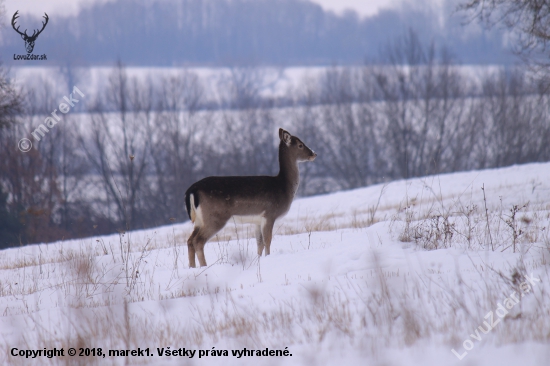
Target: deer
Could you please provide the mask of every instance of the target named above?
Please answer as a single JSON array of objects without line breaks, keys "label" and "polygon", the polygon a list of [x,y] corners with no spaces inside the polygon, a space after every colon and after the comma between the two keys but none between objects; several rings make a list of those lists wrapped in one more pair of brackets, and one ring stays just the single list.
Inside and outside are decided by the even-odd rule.
[{"label": "deer", "polygon": [[194,225],[192,233],[187,241],[188,249],[189,268],[195,268],[195,254],[198,259],[201,267],[207,266],[203,250],[206,242],[222,229],[230,219],[234,219],[237,224],[254,224],[258,255],[260,258],[265,246],[265,256],[269,255],[275,221],[287,214],[298,189],[300,180],[298,163],[312,161],[318,156],[299,139],[280,127],[279,132],[280,141],[278,154],[279,164],[279,173],[275,176],[211,176],[203,179],[191,185],[185,193],[185,202],[188,215]]},{"label": "deer", "polygon": [[27,35],[27,29],[23,32],[19,32],[19,25],[16,29],[16,21],[18,17],[19,19],[18,11],[16,11],[12,18],[11,24],[14,30],[19,34],[20,34],[25,43],[25,47],[28,54],[32,53],[34,48],[35,42],[40,33],[44,30],[49,20],[49,17],[45,12],[43,17],[46,21],[41,23],[43,24],[42,29],[38,30],[34,30],[31,36]]}]

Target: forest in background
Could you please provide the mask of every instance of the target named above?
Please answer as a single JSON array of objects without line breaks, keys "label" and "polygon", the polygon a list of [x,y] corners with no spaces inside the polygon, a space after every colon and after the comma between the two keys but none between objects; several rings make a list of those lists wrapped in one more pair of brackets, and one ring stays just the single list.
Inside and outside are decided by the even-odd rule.
[{"label": "forest in background", "polygon": [[[302,165],[302,179],[299,195],[310,195],[360,187],[374,183],[433,174],[550,160],[549,90],[524,68],[487,69],[480,75],[464,74],[447,48],[423,42],[413,30],[389,43],[380,55],[385,65],[357,67],[329,67],[316,78],[307,80],[285,96],[284,102],[261,93],[266,77],[264,69],[256,67],[234,67],[227,78],[217,86],[220,99],[217,107],[205,102],[205,84],[195,72],[182,68],[178,73],[159,80],[131,77],[121,62],[113,67],[104,89],[86,97],[86,103],[79,105],[80,112],[70,113],[26,154],[18,150],[17,141],[35,130],[59,103],[61,97],[52,84],[41,83],[39,88],[19,89],[4,72],[0,86],[1,115],[0,124],[0,230],[1,246],[44,242],[151,227],[187,220],[183,194],[191,183],[208,175],[256,175],[277,173],[277,128],[283,125],[320,155],[314,163]],[[64,72],[67,78],[75,77],[71,72]]]},{"label": "forest in background", "polygon": [[[94,3],[83,7],[77,15],[64,17],[50,13],[47,26],[36,42],[34,54],[47,54],[48,60],[44,64],[62,66],[85,66],[112,65],[116,59],[130,66],[184,66],[205,65],[209,66],[322,65],[360,65],[366,62],[383,62],[378,56],[381,48],[410,28],[415,29],[421,39],[447,45],[460,62],[471,64],[512,64],[515,60],[509,52],[510,34],[499,28],[488,30],[475,23],[465,24],[464,14],[456,14],[456,8],[461,0],[444,0],[436,3],[430,0],[417,1],[404,4],[402,8],[381,10],[376,16],[361,18],[353,10],[340,15],[325,11],[317,4],[302,0],[118,0]],[[21,61],[12,61],[12,55],[25,53],[24,43],[10,25],[12,14],[4,14],[4,27],[0,32],[0,53],[3,62],[19,66]],[[37,29],[44,20],[21,13],[16,23],[23,29]]]}]

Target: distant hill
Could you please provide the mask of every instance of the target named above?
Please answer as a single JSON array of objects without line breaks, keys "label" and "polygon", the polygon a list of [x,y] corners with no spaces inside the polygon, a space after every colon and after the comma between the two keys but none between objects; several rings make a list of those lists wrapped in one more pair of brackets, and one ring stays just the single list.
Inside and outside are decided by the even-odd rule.
[{"label": "distant hill", "polygon": [[[341,15],[324,11],[319,5],[303,0],[180,0],[152,1],[119,0],[85,6],[76,17],[63,17],[49,13],[50,21],[45,30],[36,41],[35,54],[47,54],[49,64],[110,65],[118,59],[127,64],[145,66],[202,65],[214,66],[231,64],[296,65],[360,64],[368,60],[374,60],[387,43],[411,27],[425,40],[434,40],[437,45],[447,45],[461,62],[478,64],[497,63],[509,63],[513,58],[503,47],[503,35],[497,31],[485,32],[470,24],[467,32],[462,28],[459,17],[441,16],[441,11],[428,6],[382,11],[375,16],[363,19],[351,11]],[[25,54],[24,43],[10,25],[11,14],[7,14],[6,25],[1,32],[0,57],[4,63],[21,66],[21,61],[13,61],[13,54]],[[40,25],[41,19],[30,19],[22,13],[19,23]],[[454,1],[449,0],[442,9],[444,14],[450,14]]]}]

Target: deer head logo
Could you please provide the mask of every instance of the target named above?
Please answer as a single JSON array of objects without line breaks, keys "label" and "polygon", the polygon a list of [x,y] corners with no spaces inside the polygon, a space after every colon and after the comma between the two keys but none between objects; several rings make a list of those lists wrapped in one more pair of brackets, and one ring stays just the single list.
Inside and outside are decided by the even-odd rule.
[{"label": "deer head logo", "polygon": [[28,54],[32,53],[34,48],[35,42],[39,34],[43,31],[47,24],[49,19],[47,14],[43,17],[46,21],[41,23],[43,24],[42,29],[38,30],[34,30],[31,36],[27,35],[27,29],[23,33],[19,31],[19,25],[16,29],[16,20],[19,16],[17,10],[16,13],[13,15],[11,23],[14,30],[19,34],[20,34],[25,43],[25,47]]}]

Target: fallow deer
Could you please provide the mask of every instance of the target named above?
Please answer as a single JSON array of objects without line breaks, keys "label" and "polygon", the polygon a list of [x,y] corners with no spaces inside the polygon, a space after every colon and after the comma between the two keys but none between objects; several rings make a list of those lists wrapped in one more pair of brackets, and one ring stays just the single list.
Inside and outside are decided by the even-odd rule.
[{"label": "fallow deer", "polygon": [[269,255],[274,222],[288,212],[299,185],[299,175],[298,162],[313,161],[317,155],[298,138],[283,129],[279,129],[279,174],[275,176],[243,176],[207,177],[191,185],[185,194],[187,212],[194,225],[194,229],[188,240],[188,252],[189,264],[190,268],[195,268],[195,253],[201,266],[207,266],[203,250],[206,242],[225,226],[229,219],[234,218],[236,222],[256,224],[257,255],[261,256],[265,245],[265,256]]}]

